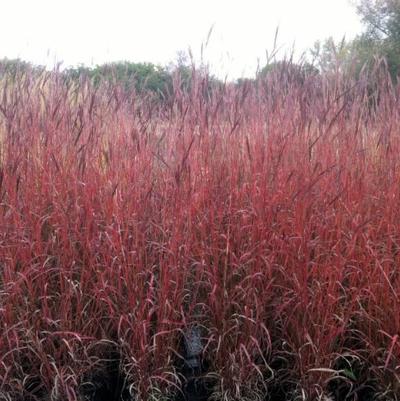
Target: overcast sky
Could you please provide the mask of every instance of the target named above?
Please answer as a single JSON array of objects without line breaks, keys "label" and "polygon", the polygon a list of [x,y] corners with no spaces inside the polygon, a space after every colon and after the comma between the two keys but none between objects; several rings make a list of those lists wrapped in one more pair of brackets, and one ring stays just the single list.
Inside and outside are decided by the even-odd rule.
[{"label": "overcast sky", "polygon": [[1,8],[0,35],[0,57],[21,58],[38,63],[53,65],[55,61],[63,61],[65,66],[83,63],[89,65],[118,60],[143,61],[165,64],[176,59],[177,52],[191,48],[197,58],[200,54],[201,44],[206,42],[208,32],[213,28],[209,43],[204,52],[204,58],[218,76],[228,73],[231,78],[254,73],[259,59],[261,65],[265,59],[265,52],[272,49],[276,29],[279,25],[278,44],[289,50],[294,43],[298,53],[312,46],[315,41],[332,36],[338,40],[345,36],[352,39],[361,29],[359,19],[349,0],[132,0],[0,0]]}]

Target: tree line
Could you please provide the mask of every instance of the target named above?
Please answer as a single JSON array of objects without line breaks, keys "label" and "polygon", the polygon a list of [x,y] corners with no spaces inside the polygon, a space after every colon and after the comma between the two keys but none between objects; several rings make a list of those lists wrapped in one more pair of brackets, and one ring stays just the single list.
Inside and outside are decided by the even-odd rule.
[{"label": "tree line", "polygon": [[[301,79],[309,75],[321,74],[340,71],[347,74],[352,74],[356,77],[363,71],[373,68],[378,60],[382,60],[386,64],[393,81],[397,81],[400,71],[400,0],[359,0],[355,5],[365,28],[354,40],[347,41],[344,37],[342,41],[336,42],[331,38],[317,42],[309,52],[309,57],[297,64],[290,59],[270,62],[264,67],[259,70],[254,78],[243,78],[236,81],[237,85],[252,83],[264,78],[273,71],[290,69],[291,73]],[[184,59],[180,59],[176,64],[167,66],[156,65],[152,63],[132,62],[125,61],[108,63],[93,67],[81,66],[64,69],[61,73],[65,79],[74,81],[84,77],[89,78],[95,86],[102,82],[117,82],[127,88],[134,88],[137,92],[148,91],[156,94],[161,97],[165,97],[172,92],[174,84],[179,80],[179,86],[190,87],[193,73],[207,75],[209,87],[223,85],[222,81],[209,74],[205,68],[196,69]],[[0,61],[0,75],[7,73],[13,75],[20,71],[28,70],[40,73],[46,68],[17,59],[12,60],[4,59]]]}]

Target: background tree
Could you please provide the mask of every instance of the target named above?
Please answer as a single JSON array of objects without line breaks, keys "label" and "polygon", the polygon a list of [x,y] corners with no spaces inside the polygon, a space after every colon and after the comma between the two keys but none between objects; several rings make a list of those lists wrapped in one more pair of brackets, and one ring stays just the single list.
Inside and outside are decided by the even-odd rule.
[{"label": "background tree", "polygon": [[357,10],[366,28],[365,32],[356,39],[355,43],[358,52],[363,51],[364,58],[367,52],[364,50],[369,49],[369,54],[384,57],[386,58],[390,72],[393,78],[397,78],[400,71],[400,0],[361,0],[357,5]]},{"label": "background tree", "polygon": [[291,59],[286,59],[269,63],[260,70],[257,74],[257,79],[264,79],[270,75],[277,75],[286,80],[296,80],[302,82],[309,76],[317,75],[319,72],[318,68],[311,63],[307,62],[303,60],[297,63],[296,63]]},{"label": "background tree", "polygon": [[44,66],[34,65],[29,62],[22,60],[18,58],[14,59],[2,58],[4,59],[0,59],[0,77],[6,75],[11,76],[15,78],[17,75],[26,73],[28,71],[35,74],[39,74],[45,70]]},{"label": "background tree", "polygon": [[138,92],[147,91],[155,92],[161,96],[165,95],[171,85],[171,77],[166,68],[150,63],[135,63],[123,61],[99,65],[93,68],[82,66],[71,68],[65,71],[65,75],[73,79],[78,79],[83,75],[90,77],[96,85],[101,81],[118,82],[128,89],[134,87]]},{"label": "background tree", "polygon": [[323,42],[317,42],[311,52],[312,56],[315,58],[320,69],[325,72],[339,69],[357,76],[363,68],[368,68],[374,65],[375,61],[380,58],[385,58],[392,78],[396,81],[400,71],[400,0],[360,0],[354,4],[366,29],[353,40],[349,41],[343,40],[336,43],[331,37]]}]

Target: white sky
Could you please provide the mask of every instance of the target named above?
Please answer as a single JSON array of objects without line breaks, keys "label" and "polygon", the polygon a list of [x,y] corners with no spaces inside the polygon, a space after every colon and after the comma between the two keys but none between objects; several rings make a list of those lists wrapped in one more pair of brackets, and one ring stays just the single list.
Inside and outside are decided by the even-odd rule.
[{"label": "white sky", "polygon": [[265,61],[266,50],[272,49],[276,29],[279,25],[278,44],[289,49],[295,43],[296,51],[301,52],[312,46],[315,41],[332,36],[338,40],[345,36],[352,39],[361,29],[359,18],[348,0],[132,0],[0,0],[0,57],[19,58],[52,66],[57,61],[63,61],[65,66],[83,63],[89,65],[118,60],[143,61],[165,64],[176,59],[177,51],[192,49],[195,57],[199,57],[201,44],[205,42],[210,28],[214,27],[209,43],[204,52],[204,59],[210,64],[212,71],[221,76],[227,73],[232,77],[254,74],[259,59],[261,64]]}]

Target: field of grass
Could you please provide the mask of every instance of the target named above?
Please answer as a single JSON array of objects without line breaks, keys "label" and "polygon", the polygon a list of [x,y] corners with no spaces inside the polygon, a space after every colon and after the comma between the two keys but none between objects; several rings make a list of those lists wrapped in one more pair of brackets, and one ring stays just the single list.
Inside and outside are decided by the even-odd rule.
[{"label": "field of grass", "polygon": [[[207,399],[218,401],[302,400],[400,400],[400,87],[393,87],[382,65],[374,70],[356,80],[342,76],[299,76],[290,68],[281,68],[255,84],[225,85],[210,90],[206,75],[193,73],[190,89],[182,89],[177,77],[172,94],[163,101],[150,94],[136,94],[110,82],[95,87],[86,79],[69,83],[57,72],[36,75],[26,72],[0,81],[0,401],[82,401]],[[185,337],[190,330],[201,334],[201,366],[191,373],[185,356]]]}]

